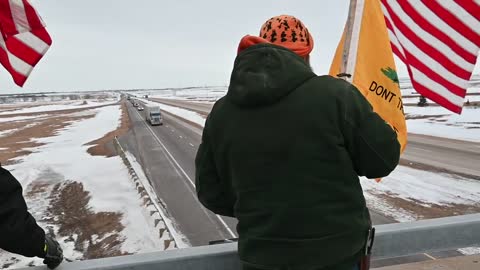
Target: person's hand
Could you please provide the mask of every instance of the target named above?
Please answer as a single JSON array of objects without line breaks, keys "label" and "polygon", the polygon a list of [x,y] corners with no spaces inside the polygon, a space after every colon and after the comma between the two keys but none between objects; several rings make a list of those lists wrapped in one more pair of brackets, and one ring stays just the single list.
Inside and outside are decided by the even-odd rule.
[{"label": "person's hand", "polygon": [[43,263],[47,265],[48,268],[53,269],[57,267],[63,260],[63,251],[59,244],[52,236],[46,234],[45,239],[45,248],[44,246],[45,255]]}]

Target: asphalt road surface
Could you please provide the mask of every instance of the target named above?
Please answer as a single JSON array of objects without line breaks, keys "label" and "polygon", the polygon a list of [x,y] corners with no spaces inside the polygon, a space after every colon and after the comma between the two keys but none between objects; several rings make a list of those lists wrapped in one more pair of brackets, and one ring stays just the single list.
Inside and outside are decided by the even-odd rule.
[{"label": "asphalt road surface", "polygon": [[209,241],[232,238],[236,237],[236,220],[231,218],[217,216],[202,206],[197,199],[194,184],[194,159],[201,137],[201,130],[188,125],[174,117],[164,114],[164,126],[152,126],[146,123],[143,112],[139,112],[128,102],[128,110],[132,125],[131,133],[120,139],[127,150],[133,153],[141,164],[155,191],[166,207],[168,214],[174,221],[179,231],[185,235],[193,246],[207,245]]},{"label": "asphalt road surface", "polygon": [[480,177],[480,144],[478,143],[456,140],[423,135],[413,134],[409,134],[407,147],[401,159],[420,164],[424,164],[444,170],[464,175],[468,175],[476,177],[478,180]]},{"label": "asphalt road surface", "polygon": [[[176,224],[178,228],[190,241],[193,246],[206,245],[210,241],[236,237],[236,220],[231,218],[218,216],[201,206],[197,199],[194,186],[194,177],[195,173],[194,160],[201,138],[202,129],[185,122],[177,117],[164,113],[164,126],[151,126],[145,122],[144,112],[139,112],[128,102],[128,109],[132,125],[130,135],[121,138],[121,142],[127,150],[132,152],[141,164],[154,189],[165,205],[169,214]],[[371,214],[374,224],[391,223],[395,221],[373,212]]]}]

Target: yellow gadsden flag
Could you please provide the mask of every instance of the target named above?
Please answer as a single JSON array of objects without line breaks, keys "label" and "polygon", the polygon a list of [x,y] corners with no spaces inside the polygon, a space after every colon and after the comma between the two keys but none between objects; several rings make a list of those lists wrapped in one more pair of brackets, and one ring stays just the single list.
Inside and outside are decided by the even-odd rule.
[{"label": "yellow gadsden flag", "polygon": [[[355,85],[371,104],[376,112],[397,131],[402,153],[407,145],[407,132],[402,100],[397,73],[386,25],[379,0],[357,0],[355,19],[351,29],[351,43],[348,53],[348,63],[344,72],[352,76],[347,80]],[[343,72],[342,67],[342,57],[344,49],[345,37],[345,31],[337,49],[329,74],[335,76]]]}]

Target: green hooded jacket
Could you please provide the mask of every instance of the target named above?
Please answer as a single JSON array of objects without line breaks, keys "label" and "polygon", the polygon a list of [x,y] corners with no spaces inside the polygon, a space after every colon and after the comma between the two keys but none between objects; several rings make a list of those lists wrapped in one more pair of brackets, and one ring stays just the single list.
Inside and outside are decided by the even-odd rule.
[{"label": "green hooded jacket", "polygon": [[304,60],[288,49],[270,44],[259,44],[248,48],[238,55],[235,62],[227,95],[215,104],[206,122],[196,160],[196,185],[199,200],[205,207],[218,214],[237,218],[239,239],[238,248],[240,259],[245,263],[270,267],[289,266],[293,269],[333,266],[325,269],[344,269],[332,267],[347,262],[352,266],[360,257],[370,223],[369,215],[358,176],[373,178],[386,177],[399,162],[400,148],[395,131],[373,111],[369,103],[354,86],[342,80],[327,76],[316,76]]}]

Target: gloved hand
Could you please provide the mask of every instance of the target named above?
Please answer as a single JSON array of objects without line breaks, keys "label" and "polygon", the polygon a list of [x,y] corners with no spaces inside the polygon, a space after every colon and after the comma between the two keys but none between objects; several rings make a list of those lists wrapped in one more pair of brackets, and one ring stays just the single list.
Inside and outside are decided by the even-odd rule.
[{"label": "gloved hand", "polygon": [[43,263],[47,265],[48,268],[53,269],[57,267],[63,260],[63,251],[59,244],[52,236],[46,234],[45,239],[45,248],[44,246],[45,255]]}]

